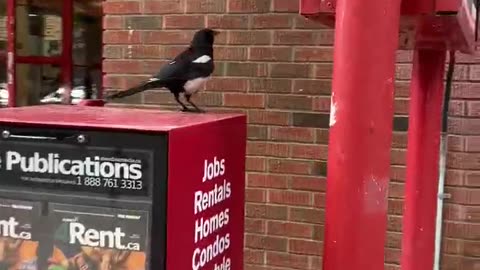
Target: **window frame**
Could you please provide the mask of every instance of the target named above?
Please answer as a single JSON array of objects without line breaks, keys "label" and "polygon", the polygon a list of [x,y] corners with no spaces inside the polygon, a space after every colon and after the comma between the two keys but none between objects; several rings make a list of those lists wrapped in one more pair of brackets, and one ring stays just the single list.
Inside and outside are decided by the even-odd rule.
[{"label": "window frame", "polygon": [[[8,107],[17,107],[16,72],[16,64],[31,64],[35,65],[50,64],[55,64],[61,67],[60,73],[65,90],[62,96],[62,104],[71,104],[71,93],[73,81],[73,36],[74,0],[63,0],[61,16],[62,28],[62,52],[60,56],[21,56],[17,55],[15,46],[16,38],[16,0],[7,0],[7,51],[6,55],[7,65],[7,86],[9,95],[8,100]],[[98,98],[103,98],[103,82],[97,89],[97,94]],[[103,76],[103,57],[99,67]],[[104,16],[102,8],[102,18]],[[101,45],[103,48],[103,41]]]}]

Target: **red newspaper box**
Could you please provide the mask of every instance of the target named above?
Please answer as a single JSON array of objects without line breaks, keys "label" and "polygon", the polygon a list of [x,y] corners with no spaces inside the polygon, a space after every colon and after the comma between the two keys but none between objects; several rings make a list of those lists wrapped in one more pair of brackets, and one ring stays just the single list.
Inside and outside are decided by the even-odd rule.
[{"label": "red newspaper box", "polygon": [[245,164],[246,148],[246,116],[234,114],[196,114],[120,108],[49,105],[43,106],[0,109],[0,242],[10,244],[11,250],[0,255],[0,267],[7,269],[89,269],[115,269],[184,270],[239,270],[243,269]]}]

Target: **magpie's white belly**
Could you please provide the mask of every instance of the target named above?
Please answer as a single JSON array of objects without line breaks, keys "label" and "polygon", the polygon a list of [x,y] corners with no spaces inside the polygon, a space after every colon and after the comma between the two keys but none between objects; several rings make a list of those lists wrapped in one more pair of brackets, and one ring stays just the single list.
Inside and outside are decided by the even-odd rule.
[{"label": "magpie's white belly", "polygon": [[205,84],[209,79],[209,77],[202,77],[187,81],[184,86],[185,91],[189,94],[193,94],[200,90]]}]

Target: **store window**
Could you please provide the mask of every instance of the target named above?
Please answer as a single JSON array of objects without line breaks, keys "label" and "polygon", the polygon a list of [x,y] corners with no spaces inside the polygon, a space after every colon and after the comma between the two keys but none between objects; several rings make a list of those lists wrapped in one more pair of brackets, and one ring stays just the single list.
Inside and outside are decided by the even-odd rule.
[{"label": "store window", "polygon": [[0,1],[0,107],[3,107],[7,106],[8,100],[7,79],[7,28],[6,30],[7,22],[7,10],[6,1]]},{"label": "store window", "polygon": [[[14,17],[15,21],[15,42],[14,63],[15,71],[14,94],[15,106],[23,106],[58,103],[65,103],[65,98],[70,91],[70,104],[77,104],[80,100],[101,97],[102,68],[102,17],[101,0],[9,0],[0,2],[0,18],[5,18],[0,27],[0,48],[2,68],[0,72],[0,81],[4,87],[7,75],[6,64],[7,45],[9,41],[7,37],[6,20],[7,5],[15,5]],[[0,94],[3,105],[8,99],[8,92],[5,88]]]}]

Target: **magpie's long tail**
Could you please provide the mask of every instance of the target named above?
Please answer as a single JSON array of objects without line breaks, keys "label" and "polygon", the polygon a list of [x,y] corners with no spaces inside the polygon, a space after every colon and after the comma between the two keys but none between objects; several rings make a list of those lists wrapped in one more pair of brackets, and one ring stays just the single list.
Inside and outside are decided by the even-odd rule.
[{"label": "magpie's long tail", "polygon": [[160,81],[147,81],[141,84],[130,88],[126,90],[115,93],[106,97],[106,100],[110,100],[115,99],[122,98],[136,94],[149,89],[158,88],[162,87],[162,85]]}]

